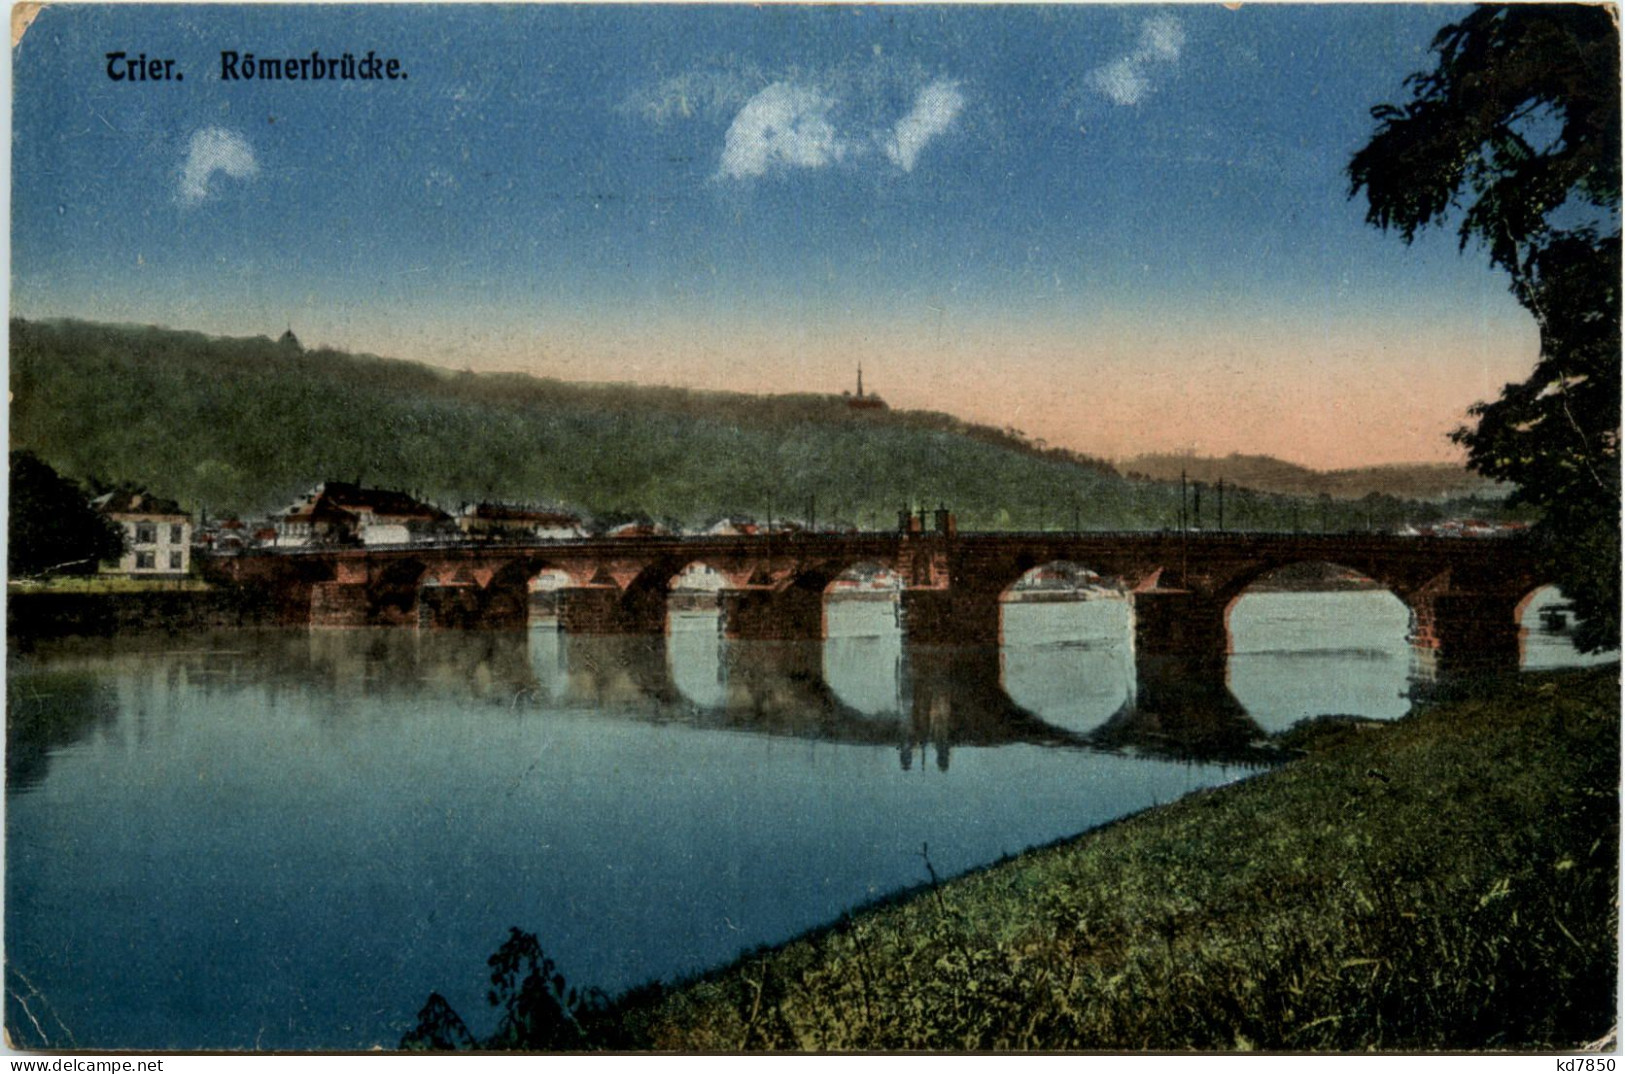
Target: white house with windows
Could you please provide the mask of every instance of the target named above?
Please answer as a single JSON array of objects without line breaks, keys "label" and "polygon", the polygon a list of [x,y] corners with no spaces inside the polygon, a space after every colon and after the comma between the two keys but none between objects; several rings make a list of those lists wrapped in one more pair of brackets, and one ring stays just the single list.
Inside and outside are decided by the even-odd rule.
[{"label": "white house with windows", "polygon": [[174,502],[142,492],[117,491],[95,498],[90,504],[124,529],[126,551],[117,564],[103,563],[102,572],[135,576],[177,576],[189,573],[193,525],[190,517]]}]

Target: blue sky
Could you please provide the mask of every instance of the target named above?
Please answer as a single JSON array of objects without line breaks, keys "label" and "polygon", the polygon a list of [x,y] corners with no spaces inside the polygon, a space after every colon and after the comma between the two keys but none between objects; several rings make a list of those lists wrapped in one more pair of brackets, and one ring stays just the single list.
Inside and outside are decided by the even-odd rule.
[{"label": "blue sky", "polygon": [[[1412,247],[1367,227],[1342,170],[1372,128],[1370,106],[1401,98],[1403,76],[1428,65],[1428,42],[1460,6],[808,7],[48,7],[14,53],[13,313],[158,323],[230,334],[277,334],[290,325],[306,340],[452,366],[751,390],[839,390],[857,360],[894,405],[941,408],[1105,455],[1151,450],[1265,451],[1321,466],[1454,456],[1443,437],[1469,406],[1533,363],[1534,330],[1479,253],[1458,254],[1452,232],[1432,233]],[[281,56],[375,52],[399,58],[408,78],[388,83],[222,82],[220,52]],[[103,54],[116,50],[174,58],[184,81],[132,84],[108,79]]]}]

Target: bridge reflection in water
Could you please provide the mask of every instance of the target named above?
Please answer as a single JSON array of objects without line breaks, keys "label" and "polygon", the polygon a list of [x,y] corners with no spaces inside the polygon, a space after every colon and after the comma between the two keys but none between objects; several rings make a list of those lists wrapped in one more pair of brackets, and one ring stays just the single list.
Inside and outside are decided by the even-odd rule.
[{"label": "bridge reflection in water", "polygon": [[[1315,638],[1299,605],[1319,600],[1314,594],[1272,593],[1260,599],[1261,616],[1236,605],[1233,650],[1223,663],[1135,651],[1128,601],[1117,598],[1004,606],[1004,645],[934,645],[909,642],[899,628],[894,601],[827,601],[825,640],[767,641],[728,638],[717,629],[717,612],[673,611],[664,634],[571,634],[550,623],[523,630],[300,629],[225,632],[196,644],[198,655],[178,654],[165,636],[121,638],[119,660],[143,660],[147,647],[162,653],[165,673],[206,694],[255,685],[297,707],[310,695],[383,697],[409,703],[470,699],[515,711],[585,712],[757,734],[896,748],[899,766],[916,771],[950,766],[955,747],[1022,743],[1068,749],[1125,750],[1179,758],[1265,763],[1274,757],[1267,736],[1321,712],[1394,719],[1410,709],[1410,693],[1421,679],[1401,607],[1387,619],[1360,609],[1358,631]],[[26,784],[51,750],[97,722],[60,719],[41,707],[38,736],[22,708],[14,721],[10,770]],[[1393,601],[1381,592],[1334,594],[1342,602]],[[53,654],[53,668],[74,667],[71,642]],[[1249,617],[1269,629],[1252,633]],[[69,697],[70,681],[52,697]]]},{"label": "bridge reflection in water", "polygon": [[[808,740],[896,747],[901,767],[948,769],[954,748],[1024,744],[1073,749],[1130,750],[1168,757],[1258,764],[1273,760],[1263,732],[1218,677],[1191,677],[1183,666],[1140,660],[1138,673],[1126,648],[1070,643],[1024,647],[908,645],[895,632],[787,642],[741,641],[718,636],[713,617],[699,616],[665,635],[573,635],[544,627],[528,631],[240,630],[199,635],[179,651],[168,637],[124,638],[116,656],[87,644],[83,664],[100,668],[111,662],[164,671],[163,689],[184,688],[225,703],[251,683],[265,690],[272,706],[308,707],[313,694],[340,704],[318,706],[321,711],[346,711],[348,699],[387,699],[419,707],[440,700],[477,701],[512,712],[584,713]],[[11,759],[19,776],[59,741],[33,743],[25,720],[13,728]],[[73,644],[53,649],[53,674],[77,675]],[[162,703],[126,697],[125,707],[163,709]],[[59,721],[40,721],[60,734]]]},{"label": "bridge reflection in water", "polygon": [[[854,744],[894,745],[903,769],[929,764],[946,771],[955,747],[1022,743],[1062,748],[1131,750],[1165,756],[1262,764],[1276,759],[1260,727],[1229,692],[1221,676],[1195,676],[1179,661],[1134,660],[1127,646],[1070,642],[1024,646],[918,646],[905,644],[896,631],[837,636],[824,641],[747,641],[719,636],[713,615],[676,616],[668,635],[576,635],[542,627],[522,635],[500,631],[483,636],[481,660],[502,663],[501,671],[450,670],[449,681],[492,683],[494,699],[557,710],[579,710],[716,729]],[[420,668],[418,682],[441,677],[433,668]],[[414,653],[446,652],[437,644]]]}]

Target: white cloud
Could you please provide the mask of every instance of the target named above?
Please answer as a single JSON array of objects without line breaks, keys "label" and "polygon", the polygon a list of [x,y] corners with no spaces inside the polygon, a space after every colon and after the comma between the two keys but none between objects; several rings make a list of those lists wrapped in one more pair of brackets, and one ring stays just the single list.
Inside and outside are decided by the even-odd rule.
[{"label": "white cloud", "polygon": [[1129,106],[1139,104],[1154,88],[1154,77],[1177,62],[1182,54],[1186,35],[1183,25],[1171,15],[1161,14],[1145,19],[1141,24],[1138,44],[1134,50],[1090,72],[1087,79],[1090,86],[1115,104]]},{"label": "white cloud", "polygon": [[1139,51],[1145,60],[1154,57],[1171,62],[1179,60],[1186,35],[1183,27],[1172,15],[1160,14],[1146,20],[1142,26],[1140,38],[1141,43]]},{"label": "white cloud", "polygon": [[849,150],[829,118],[835,102],[814,90],[777,82],[756,93],[738,112],[726,133],[719,174],[734,179],[756,178],[772,170],[823,167],[840,160]]},{"label": "white cloud", "polygon": [[925,87],[917,94],[913,109],[897,123],[894,133],[884,146],[887,157],[906,172],[912,170],[920,153],[929,141],[948,130],[964,106],[964,98],[954,82],[940,78]]},{"label": "white cloud", "polygon": [[1150,81],[1139,66],[1129,58],[1124,57],[1092,72],[1089,78],[1091,85],[1115,104],[1124,105],[1137,105],[1150,90]]},{"label": "white cloud", "polygon": [[183,203],[194,206],[211,196],[211,178],[219,171],[233,179],[246,180],[255,177],[260,169],[251,146],[240,134],[222,128],[210,127],[197,131],[191,138],[181,172],[179,194]]}]

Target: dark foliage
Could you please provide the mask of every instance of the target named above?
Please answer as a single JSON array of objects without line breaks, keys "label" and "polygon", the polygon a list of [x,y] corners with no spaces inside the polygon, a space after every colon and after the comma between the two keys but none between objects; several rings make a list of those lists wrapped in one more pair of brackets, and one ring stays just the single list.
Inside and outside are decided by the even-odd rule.
[{"label": "dark foliage", "polygon": [[536,935],[514,927],[501,947],[487,960],[491,971],[487,1001],[501,1012],[498,1026],[492,1036],[478,1041],[448,1002],[437,993],[432,993],[419,1013],[418,1024],[401,1039],[402,1050],[583,1051],[592,1046],[609,1005],[605,996],[595,988],[582,992],[568,986],[553,961],[544,954]]},{"label": "dark foliage", "polygon": [[57,474],[55,470],[29,451],[11,451],[10,456],[8,551],[8,574],[14,579],[57,573],[92,574],[101,560],[117,560],[125,550],[122,530],[90,506],[83,488]]},{"label": "dark foliage", "polygon": [[1516,486],[1513,500],[1542,510],[1536,529],[1553,576],[1574,604],[1581,620],[1575,642],[1588,651],[1617,647],[1619,642],[1620,380],[1620,50],[1614,8],[1569,3],[1482,7],[1436,36],[1437,67],[1408,78],[1412,101],[1373,109],[1379,129],[1350,163],[1351,194],[1367,193],[1369,223],[1412,240],[1421,230],[1457,216],[1460,244],[1478,242],[1510,277],[1512,292],[1539,324],[1540,352],[1530,377],[1471,410],[1478,425],[1455,432],[1474,470]]},{"label": "dark foliage", "polygon": [[418,1024],[402,1038],[400,1048],[411,1051],[446,1051],[471,1050],[477,1043],[459,1015],[439,993],[431,993],[418,1015]]}]

